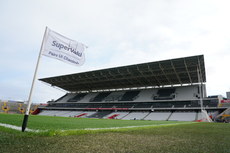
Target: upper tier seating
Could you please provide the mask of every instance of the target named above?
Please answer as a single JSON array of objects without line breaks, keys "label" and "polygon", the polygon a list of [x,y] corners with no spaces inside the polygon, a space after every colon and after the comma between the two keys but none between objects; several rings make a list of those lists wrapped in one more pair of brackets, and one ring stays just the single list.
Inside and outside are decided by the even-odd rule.
[{"label": "upper tier seating", "polygon": [[104,101],[107,102],[112,102],[119,101],[119,98],[120,100],[123,95],[124,95],[125,91],[115,91],[113,92],[106,97],[105,97]]},{"label": "upper tier seating", "polygon": [[197,86],[193,85],[194,86],[182,86],[170,88],[151,89],[135,90],[124,91],[124,90],[120,91],[100,92],[78,93],[69,93],[56,100],[55,103],[64,103],[68,102],[71,103],[76,102],[80,103],[97,102],[121,102],[125,101],[140,102],[147,102],[161,100],[184,100],[197,100],[198,90]]},{"label": "upper tier seating", "polygon": [[200,87],[196,86],[183,86],[181,87],[177,87],[175,93],[177,101],[178,100],[188,100],[186,99],[193,100],[197,100],[198,98],[199,93],[198,92],[198,88]]},{"label": "upper tier seating", "polygon": [[100,102],[104,100],[110,93],[111,95],[111,92],[102,92],[100,93],[95,97],[91,99],[90,98],[90,102]]},{"label": "upper tier seating", "polygon": [[74,93],[68,93],[66,94],[55,101],[57,103],[62,103],[66,102],[70,99],[74,97],[76,94]]},{"label": "upper tier seating", "polygon": [[159,89],[157,93],[159,95],[155,96],[154,95],[154,100],[170,100],[176,97],[175,96],[175,95],[172,94],[175,92],[175,88],[161,88],[163,89]]},{"label": "upper tier seating", "polygon": [[72,98],[71,98],[66,102],[78,102],[79,101],[87,95],[87,93],[80,93],[78,94]]},{"label": "upper tier seating", "polygon": [[122,97],[119,101],[133,101],[137,96],[140,92],[139,90],[136,90],[132,91],[127,91]]},{"label": "upper tier seating", "polygon": [[56,102],[61,101],[63,99],[65,99],[63,98],[68,96],[67,92],[66,94],[54,101]]},{"label": "upper tier seating", "polygon": [[141,90],[136,99],[134,99],[134,101],[138,101],[143,102],[153,101],[153,95],[156,95],[157,93],[157,89],[149,89],[145,90]]}]

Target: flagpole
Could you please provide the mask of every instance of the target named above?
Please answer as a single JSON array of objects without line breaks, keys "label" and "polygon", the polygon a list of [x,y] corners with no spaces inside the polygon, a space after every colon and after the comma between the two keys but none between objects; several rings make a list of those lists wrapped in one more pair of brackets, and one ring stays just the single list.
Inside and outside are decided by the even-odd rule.
[{"label": "flagpole", "polygon": [[200,70],[197,66],[197,72],[199,85],[200,95],[200,99],[199,97],[200,101],[201,111],[203,110],[203,92],[202,88],[203,88],[201,85],[201,79],[200,74]]},{"label": "flagpole", "polygon": [[31,103],[32,101],[31,100],[34,88],[35,81],[37,77],[37,73],[40,61],[43,48],[43,44],[44,42],[45,36],[47,33],[47,28],[46,26],[45,32],[43,36],[42,44],[40,48],[39,56],[38,57],[36,66],[33,79],[30,91],[29,98],[27,104],[27,106],[23,121],[22,126],[22,132],[24,132],[27,126],[28,119],[30,111]]}]

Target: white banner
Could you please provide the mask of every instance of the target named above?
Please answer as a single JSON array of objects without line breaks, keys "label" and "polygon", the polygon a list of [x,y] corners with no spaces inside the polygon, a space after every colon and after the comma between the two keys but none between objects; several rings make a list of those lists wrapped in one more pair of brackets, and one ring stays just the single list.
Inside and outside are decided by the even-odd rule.
[{"label": "white banner", "polygon": [[84,51],[86,48],[86,46],[85,45],[74,40],[72,40],[61,35],[56,32],[51,30],[48,27],[45,34],[45,36],[44,41],[42,47],[42,55],[43,55],[60,60],[67,63],[79,66],[83,64],[84,64],[85,58]]}]

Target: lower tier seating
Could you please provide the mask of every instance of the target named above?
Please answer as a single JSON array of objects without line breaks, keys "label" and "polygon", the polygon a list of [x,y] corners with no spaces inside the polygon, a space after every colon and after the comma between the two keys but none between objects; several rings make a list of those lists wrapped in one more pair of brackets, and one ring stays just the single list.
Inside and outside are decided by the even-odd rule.
[{"label": "lower tier seating", "polygon": [[[56,110],[43,110],[37,115],[54,116],[68,117],[87,118],[95,118],[114,119],[133,120],[155,120],[174,121],[196,121],[204,118],[201,113],[200,111],[173,111],[123,111],[76,111]],[[208,114],[212,119],[220,113],[217,111],[208,111]]]}]

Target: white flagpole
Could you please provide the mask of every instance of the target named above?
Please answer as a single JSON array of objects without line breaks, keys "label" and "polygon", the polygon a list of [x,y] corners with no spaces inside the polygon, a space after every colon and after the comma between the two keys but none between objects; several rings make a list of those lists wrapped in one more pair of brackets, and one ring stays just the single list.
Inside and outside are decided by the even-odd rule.
[{"label": "white flagpole", "polygon": [[201,111],[203,110],[203,93],[201,85],[201,81],[199,68],[197,66],[197,71],[199,86],[200,93],[200,97],[199,100],[200,98]]},{"label": "white flagpole", "polygon": [[23,121],[22,128],[22,132],[24,132],[27,126],[28,119],[30,111],[31,103],[32,101],[31,100],[34,88],[35,81],[37,77],[37,73],[40,61],[43,48],[43,45],[45,37],[47,33],[47,28],[46,26],[45,32],[43,36],[42,45],[41,45],[39,54],[36,67],[35,70],[33,79],[30,91],[29,98],[27,104],[27,106]]}]

